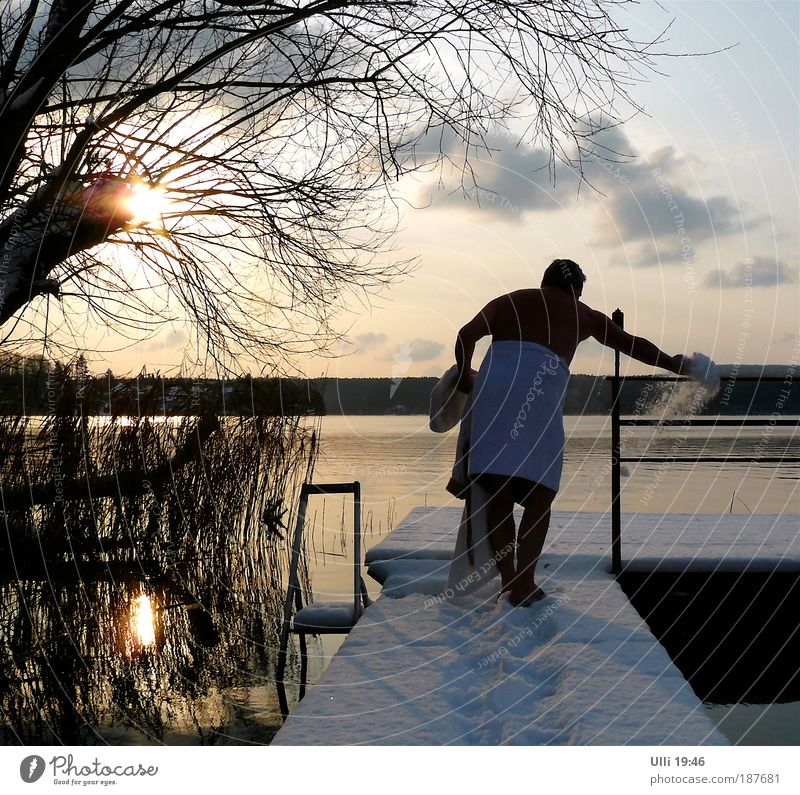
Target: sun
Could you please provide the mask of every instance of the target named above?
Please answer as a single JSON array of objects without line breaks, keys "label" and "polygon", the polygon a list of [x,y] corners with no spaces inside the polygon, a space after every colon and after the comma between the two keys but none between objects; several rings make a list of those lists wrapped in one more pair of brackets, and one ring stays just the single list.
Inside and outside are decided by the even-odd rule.
[{"label": "sun", "polygon": [[163,186],[137,181],[132,186],[124,201],[131,215],[131,221],[141,223],[147,223],[160,220],[165,213],[169,212],[171,203],[166,190]]}]

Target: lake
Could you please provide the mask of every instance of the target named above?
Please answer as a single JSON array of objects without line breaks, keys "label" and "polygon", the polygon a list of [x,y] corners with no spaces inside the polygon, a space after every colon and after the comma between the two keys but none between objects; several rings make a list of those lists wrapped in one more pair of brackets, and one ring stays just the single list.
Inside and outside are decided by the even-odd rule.
[{"label": "lake", "polygon": [[[274,628],[280,614],[282,556],[269,557],[259,543],[265,518],[237,514],[238,484],[247,484],[248,494],[276,491],[275,514],[285,491],[274,467],[262,462],[264,481],[249,476],[256,439],[247,428],[234,435],[235,420],[226,433],[238,445],[228,454],[204,461],[199,472],[208,483],[191,481],[181,487],[190,500],[176,505],[166,492],[137,515],[110,514],[118,525],[138,515],[149,527],[169,512],[186,525],[192,541],[175,548],[192,554],[184,560],[169,547],[148,551],[148,527],[137,528],[136,558],[128,556],[133,525],[119,538],[121,558],[113,569],[93,552],[77,566],[68,556],[49,572],[43,588],[38,573],[18,587],[7,581],[4,619],[15,635],[16,651],[4,657],[0,678],[17,684],[5,692],[19,720],[31,704],[50,703],[43,720],[57,719],[59,728],[30,739],[118,743],[268,743],[281,723],[274,683]],[[415,506],[461,505],[445,491],[455,451],[456,431],[440,435],[429,432],[426,416],[332,416],[303,418],[303,423],[319,431],[320,447],[314,482],[360,481],[363,489],[365,549],[375,544]],[[641,464],[624,472],[623,511],[688,513],[800,513],[799,467],[674,463],[662,471],[657,464]],[[797,428],[693,429],[644,427],[626,431],[624,452],[681,455],[798,455]],[[553,507],[562,511],[604,511],[610,504],[610,421],[604,416],[565,417],[567,440],[562,488]],[[308,514],[309,577],[315,600],[330,601],[349,595],[352,583],[351,504],[340,497],[313,497]],[[708,705],[709,712],[732,740],[746,743],[799,744],[800,706],[792,702],[772,705]],[[319,677],[344,638],[330,635],[310,641],[312,683]],[[86,505],[67,501],[71,528],[88,528],[89,536],[109,538],[108,528],[93,525]],[[137,647],[131,646],[129,609],[145,591],[154,600],[134,630]],[[23,618],[33,610],[45,617],[48,634],[34,642]],[[136,456],[141,439],[132,435],[128,445]],[[286,533],[272,542],[285,553]],[[48,598],[47,581],[61,584]],[[378,596],[378,585],[367,582],[373,597]],[[228,506],[220,524],[218,505]],[[65,689],[80,677],[81,688]]]}]

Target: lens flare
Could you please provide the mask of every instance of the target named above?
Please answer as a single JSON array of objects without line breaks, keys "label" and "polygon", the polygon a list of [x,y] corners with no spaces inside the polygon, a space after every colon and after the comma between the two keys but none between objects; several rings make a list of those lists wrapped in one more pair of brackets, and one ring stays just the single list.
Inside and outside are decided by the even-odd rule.
[{"label": "lens flare", "polygon": [[131,627],[134,639],[136,643],[142,646],[152,646],[155,642],[155,631],[154,612],[150,598],[146,594],[142,594],[132,601],[131,608]]},{"label": "lens flare", "polygon": [[159,220],[170,208],[170,201],[167,197],[166,191],[163,187],[155,186],[142,182],[137,182],[132,186],[128,195],[125,199],[125,204],[130,213],[132,222],[146,223]]}]

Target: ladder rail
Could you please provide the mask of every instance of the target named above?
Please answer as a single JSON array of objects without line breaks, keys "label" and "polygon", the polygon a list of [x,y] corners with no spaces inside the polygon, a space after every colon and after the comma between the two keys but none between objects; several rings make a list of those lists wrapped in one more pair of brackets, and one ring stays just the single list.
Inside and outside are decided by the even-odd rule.
[{"label": "ladder rail", "polygon": [[[296,524],[292,543],[290,564],[286,598],[284,602],[276,676],[276,683],[282,717],[285,721],[289,711],[288,700],[286,695],[285,680],[289,638],[292,630],[292,620],[293,604],[295,614],[302,609],[302,590],[300,586],[298,571],[309,495],[341,494],[354,494],[354,552],[353,625],[359,620],[365,608],[370,602],[361,572],[361,515],[362,507],[360,481],[349,483],[338,483],[322,484],[302,483]],[[307,652],[305,632],[298,632],[300,645],[301,662],[299,700],[305,695],[305,683],[307,672]]]},{"label": "ladder rail", "polygon": [[288,643],[291,626],[292,604],[296,603],[298,610],[302,605],[302,596],[299,585],[298,569],[308,498],[307,484],[302,484],[301,493],[292,545],[287,591],[287,595],[284,603],[276,677],[276,682],[282,716],[288,714],[288,704],[285,692],[285,672],[288,650]]}]

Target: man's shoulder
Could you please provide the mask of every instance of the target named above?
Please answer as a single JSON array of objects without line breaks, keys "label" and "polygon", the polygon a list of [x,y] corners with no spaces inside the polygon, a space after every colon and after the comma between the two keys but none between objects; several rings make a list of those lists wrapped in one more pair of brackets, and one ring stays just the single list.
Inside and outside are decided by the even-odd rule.
[{"label": "man's shoulder", "polygon": [[587,304],[579,300],[577,303],[578,309],[581,315],[590,316],[594,318],[605,318],[605,316],[602,312],[591,307]]},{"label": "man's shoulder", "polygon": [[584,330],[590,335],[604,326],[607,319],[604,313],[591,307],[583,302],[579,301],[577,303],[579,315],[579,321]]},{"label": "man's shoulder", "polygon": [[500,296],[498,300],[502,299],[511,300],[524,300],[534,298],[541,294],[541,290],[537,288],[522,288],[510,292],[502,296]]}]

